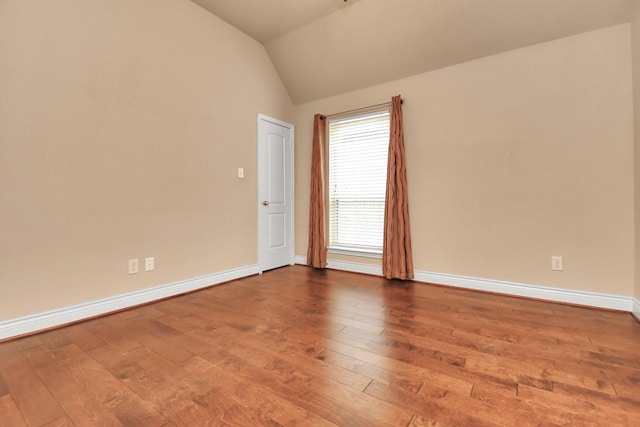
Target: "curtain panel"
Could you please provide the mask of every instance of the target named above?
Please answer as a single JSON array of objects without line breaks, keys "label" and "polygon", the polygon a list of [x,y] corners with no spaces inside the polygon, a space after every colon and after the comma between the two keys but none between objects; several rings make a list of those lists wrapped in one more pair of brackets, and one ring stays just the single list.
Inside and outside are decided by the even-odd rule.
[{"label": "curtain panel", "polygon": [[409,280],[414,278],[409,218],[408,196],[403,128],[402,103],[401,96],[392,97],[392,105],[390,129],[390,138],[388,160],[386,196],[385,201],[384,231],[382,265],[383,275],[388,279],[394,279]]},{"label": "curtain panel", "polygon": [[314,117],[314,126],[312,146],[311,182],[309,222],[307,260],[307,264],[315,268],[325,268],[326,264],[327,250],[325,232],[325,139],[326,117],[317,113]]}]

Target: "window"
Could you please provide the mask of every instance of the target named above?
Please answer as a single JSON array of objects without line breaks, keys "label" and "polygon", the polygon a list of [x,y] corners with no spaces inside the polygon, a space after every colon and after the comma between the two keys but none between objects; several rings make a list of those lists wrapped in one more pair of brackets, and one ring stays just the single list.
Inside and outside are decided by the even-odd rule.
[{"label": "window", "polygon": [[384,221],[384,212],[390,125],[390,109],[383,109],[340,118],[330,119],[328,123],[329,147],[329,248],[330,252],[376,256],[382,253]]}]

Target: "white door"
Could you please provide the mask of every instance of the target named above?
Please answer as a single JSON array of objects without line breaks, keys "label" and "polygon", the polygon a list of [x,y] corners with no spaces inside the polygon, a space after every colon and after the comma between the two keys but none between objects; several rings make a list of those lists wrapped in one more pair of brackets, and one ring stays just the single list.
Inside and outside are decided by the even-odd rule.
[{"label": "white door", "polygon": [[293,125],[259,114],[258,119],[258,252],[260,272],[294,263],[293,234]]}]

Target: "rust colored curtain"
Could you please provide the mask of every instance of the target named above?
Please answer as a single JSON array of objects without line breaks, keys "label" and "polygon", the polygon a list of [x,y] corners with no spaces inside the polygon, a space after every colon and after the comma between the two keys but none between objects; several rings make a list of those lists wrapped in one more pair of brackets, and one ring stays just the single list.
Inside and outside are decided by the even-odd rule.
[{"label": "rust colored curtain", "polygon": [[414,278],[409,220],[408,197],[403,129],[402,100],[400,96],[394,96],[392,100],[388,162],[384,223],[383,253],[382,262],[383,275],[388,279],[396,279],[409,280]]},{"label": "rust colored curtain", "polygon": [[315,268],[325,268],[327,252],[325,233],[325,137],[326,117],[319,114],[314,115],[314,129],[312,147],[311,184],[307,260],[307,264]]}]

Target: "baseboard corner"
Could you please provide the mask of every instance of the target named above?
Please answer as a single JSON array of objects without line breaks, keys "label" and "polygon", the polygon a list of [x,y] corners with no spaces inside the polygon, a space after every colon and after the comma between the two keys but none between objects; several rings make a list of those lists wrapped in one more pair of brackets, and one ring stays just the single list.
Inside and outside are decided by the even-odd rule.
[{"label": "baseboard corner", "polygon": [[633,298],[633,307],[631,312],[634,317],[640,322],[640,300],[637,299],[639,298]]}]

